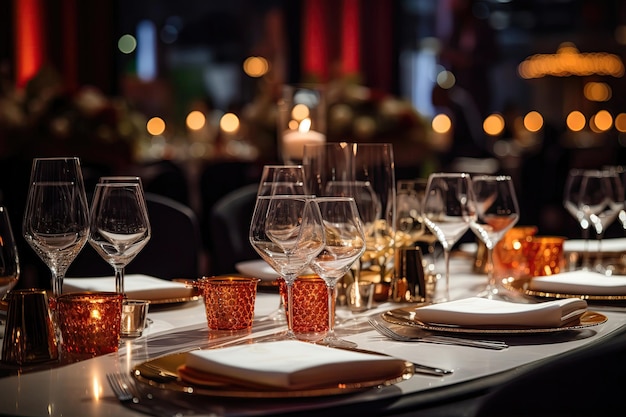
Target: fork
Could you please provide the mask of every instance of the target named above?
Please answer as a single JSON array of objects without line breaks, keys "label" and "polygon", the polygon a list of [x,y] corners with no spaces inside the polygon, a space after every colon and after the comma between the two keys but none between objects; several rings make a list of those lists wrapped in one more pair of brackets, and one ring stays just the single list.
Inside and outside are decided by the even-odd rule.
[{"label": "fork", "polygon": [[158,400],[150,393],[141,391],[129,373],[108,373],[106,376],[109,384],[120,402],[127,407],[143,413],[159,417],[172,417],[188,415],[198,415],[192,410],[184,410],[184,407],[180,407],[163,400]]},{"label": "fork", "polygon": [[474,347],[498,350],[509,348],[506,343],[498,341],[491,341],[468,339],[444,336],[431,335],[425,336],[408,336],[400,334],[393,330],[389,327],[379,322],[374,318],[369,318],[368,321],[372,327],[378,331],[381,334],[393,340],[405,342],[423,342]]}]

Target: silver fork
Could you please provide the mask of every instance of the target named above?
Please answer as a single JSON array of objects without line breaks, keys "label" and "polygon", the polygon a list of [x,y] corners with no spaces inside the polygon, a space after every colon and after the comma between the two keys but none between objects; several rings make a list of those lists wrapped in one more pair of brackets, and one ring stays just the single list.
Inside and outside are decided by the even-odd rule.
[{"label": "silver fork", "polygon": [[487,349],[500,350],[508,348],[506,343],[499,341],[491,341],[468,339],[444,336],[431,335],[423,336],[407,336],[398,333],[387,326],[379,322],[374,318],[369,318],[368,320],[371,326],[381,334],[393,340],[405,342],[423,342],[443,344],[465,346],[483,348]]},{"label": "silver fork", "polygon": [[199,415],[193,410],[185,410],[185,407],[176,405],[165,400],[158,400],[150,393],[139,388],[130,374],[124,373],[110,373],[106,375],[109,384],[120,402],[127,407],[143,413],[159,417],[179,417],[187,415]]}]

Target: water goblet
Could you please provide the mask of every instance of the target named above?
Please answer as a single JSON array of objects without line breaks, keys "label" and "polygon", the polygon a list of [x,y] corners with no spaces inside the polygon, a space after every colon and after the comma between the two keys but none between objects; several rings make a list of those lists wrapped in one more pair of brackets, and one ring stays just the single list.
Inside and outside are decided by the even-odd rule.
[{"label": "water goblet", "polygon": [[434,301],[446,301],[450,299],[449,287],[450,269],[450,253],[453,246],[465,233],[469,228],[471,222],[476,220],[475,202],[472,189],[470,175],[466,173],[434,173],[429,176],[422,212],[426,226],[436,235],[443,248],[445,267],[445,283],[444,296],[440,299]]},{"label": "water goblet", "polygon": [[476,205],[477,216],[470,222],[470,228],[485,245],[487,249],[487,262],[486,267],[488,278],[486,287],[477,296],[493,299],[497,297],[499,290],[494,272],[493,252],[496,245],[502,238],[506,232],[514,226],[519,219],[519,209],[512,179],[508,176],[498,176],[480,175],[472,178],[472,184]]},{"label": "water goblet", "polygon": [[[322,249],[324,245],[324,231],[318,205],[310,196],[296,195],[271,195],[269,196],[258,196],[250,226],[249,241],[257,253],[284,279],[287,289],[287,306],[293,306],[293,285],[298,275],[308,267],[311,261]],[[295,336],[293,330],[293,309],[289,308],[287,316],[288,329],[286,338],[294,340]]]},{"label": "water goblet", "polygon": [[581,169],[571,169],[568,174],[565,185],[563,197],[563,206],[576,220],[581,228],[581,232],[584,243],[581,268],[585,270],[590,269],[589,237],[590,221],[585,215],[583,208],[580,204],[581,192],[581,187],[586,171]]},{"label": "water goblet", "polygon": [[102,258],[112,266],[115,272],[115,284],[117,293],[124,294],[124,269],[147,244],[151,236],[151,229],[144,195],[140,183],[132,182],[100,182],[96,186],[91,209],[91,229],[89,237],[89,242]]},{"label": "water goblet", "polygon": [[332,347],[356,347],[355,343],[338,338],[335,333],[336,284],[349,270],[353,263],[359,259],[366,249],[365,233],[354,198],[349,197],[319,197],[315,199],[319,207],[325,231],[325,244],[322,250],[311,262],[311,269],[325,281],[328,293],[328,332],[321,343]]},{"label": "water goblet", "polygon": [[61,295],[64,276],[68,268],[88,240],[89,228],[89,212],[79,158],[74,157],[61,157],[57,158],[34,158],[32,167],[29,190],[22,226],[23,235],[29,244],[50,269],[52,277],[52,301]]}]

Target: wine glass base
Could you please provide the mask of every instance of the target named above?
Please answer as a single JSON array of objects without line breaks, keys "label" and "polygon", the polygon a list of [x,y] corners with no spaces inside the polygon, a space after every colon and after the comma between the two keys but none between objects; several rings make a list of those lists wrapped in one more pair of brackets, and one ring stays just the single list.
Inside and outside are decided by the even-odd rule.
[{"label": "wine glass base", "polygon": [[350,349],[355,348],[358,346],[356,343],[352,342],[346,340],[330,336],[332,337],[326,337],[316,344],[322,345],[330,347]]}]

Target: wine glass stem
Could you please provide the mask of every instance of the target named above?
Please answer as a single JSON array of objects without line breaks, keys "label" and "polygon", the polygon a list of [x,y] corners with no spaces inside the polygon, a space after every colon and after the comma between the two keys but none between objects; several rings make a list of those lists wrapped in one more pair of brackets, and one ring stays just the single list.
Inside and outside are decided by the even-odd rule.
[{"label": "wine glass stem", "polygon": [[444,248],[444,252],[445,272],[445,290],[444,297],[446,301],[450,300],[449,286],[450,270],[450,249],[448,248]]},{"label": "wine glass stem", "polygon": [[590,268],[590,262],[589,241],[589,227],[583,227],[582,231],[584,242],[583,254],[582,269],[586,270]]},{"label": "wine glass stem", "polygon": [[333,283],[327,283],[328,302],[328,331],[327,338],[333,338],[334,336],[335,319],[336,297],[336,285]]},{"label": "wine glass stem", "polygon": [[124,268],[122,267],[115,267],[115,278],[116,292],[120,294],[124,294]]},{"label": "wine glass stem", "polygon": [[488,287],[491,291],[492,290],[496,287],[496,281],[494,272],[493,253],[493,247],[491,248],[487,248],[487,261],[486,268],[488,276]]},{"label": "wine glass stem", "polygon": [[287,292],[287,314],[288,332],[287,334],[289,338],[295,338],[295,334],[293,330],[293,293],[294,279],[292,278],[283,277],[285,281]]},{"label": "wine glass stem", "polygon": [[64,276],[55,272],[56,271],[52,271],[52,275],[51,284],[53,298],[56,300],[56,298],[60,296],[62,293],[63,280]]}]

